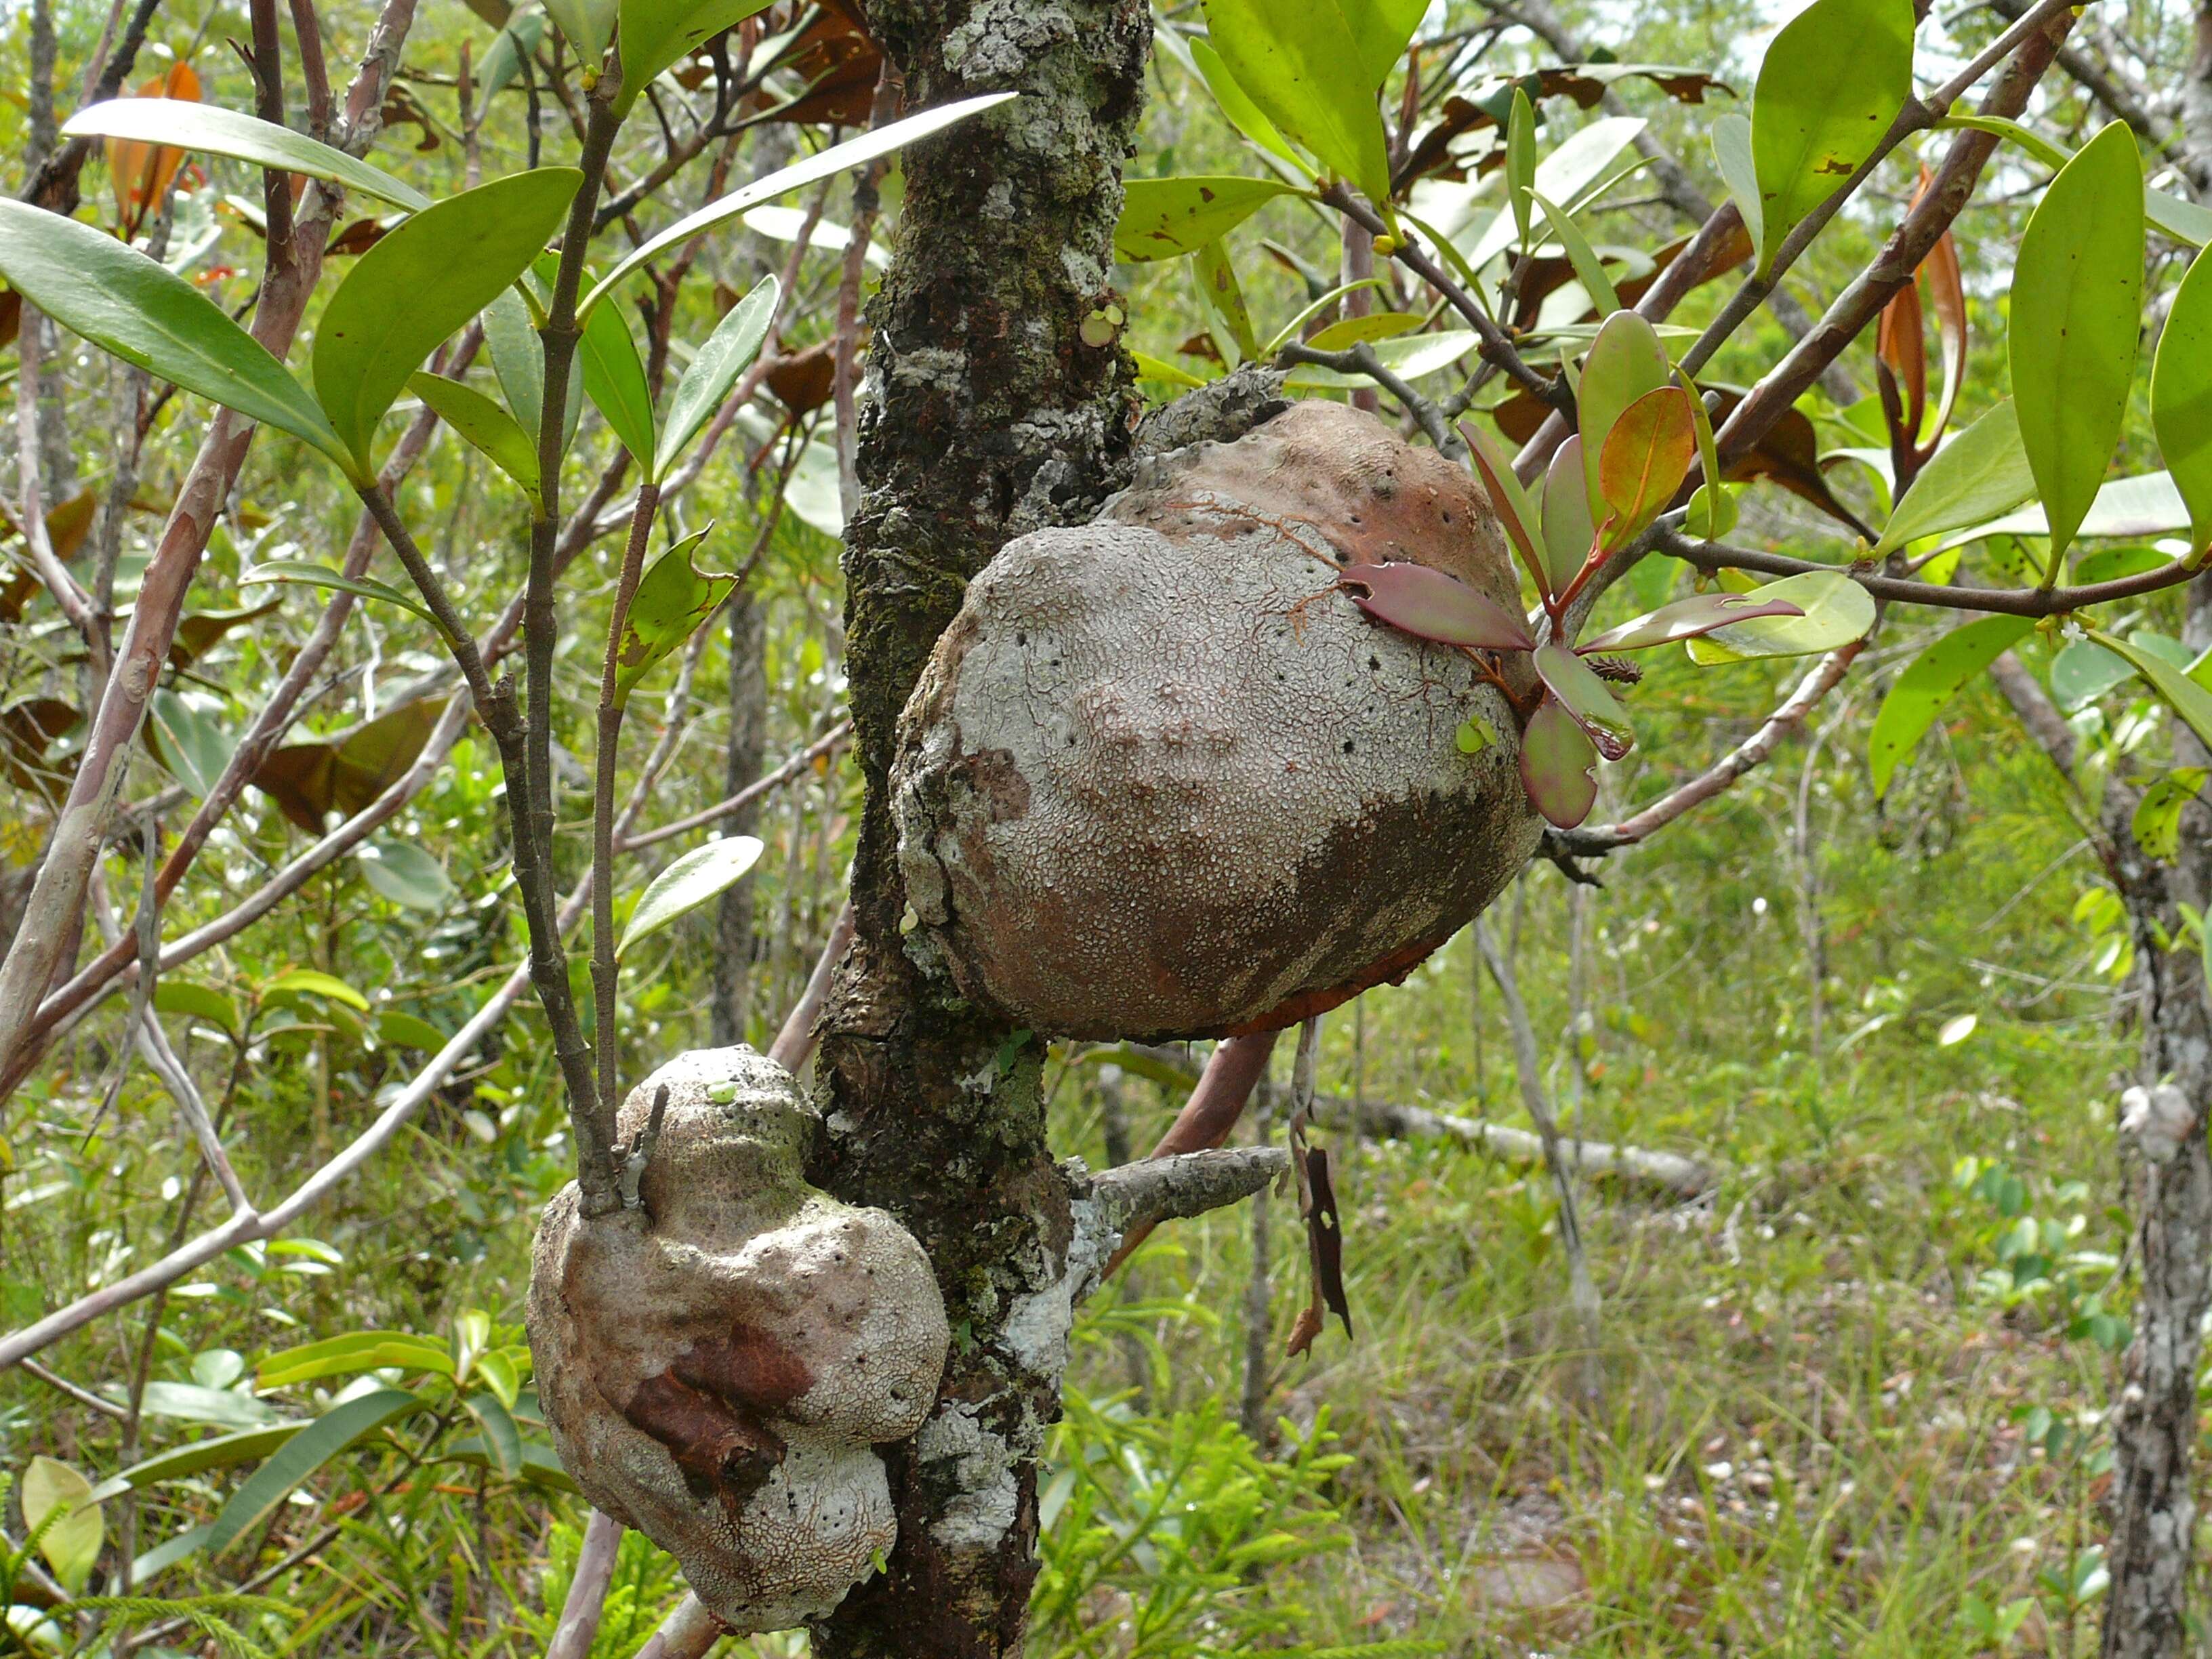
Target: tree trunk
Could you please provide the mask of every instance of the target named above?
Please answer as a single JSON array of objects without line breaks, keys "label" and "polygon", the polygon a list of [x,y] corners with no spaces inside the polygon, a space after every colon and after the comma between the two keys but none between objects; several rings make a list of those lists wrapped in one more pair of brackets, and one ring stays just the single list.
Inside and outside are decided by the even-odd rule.
[{"label": "tree trunk", "polygon": [[[741,592],[732,603],[730,614],[729,727],[723,794],[731,797],[757,781],[762,774],[767,733],[767,686],[765,669],[765,613],[759,601],[748,592]],[[751,1008],[752,965],[756,945],[756,878],[750,874],[726,891],[718,904],[711,1016],[713,1039],[717,1047],[745,1042]],[[757,834],[762,808],[757,802],[725,821],[726,832],[734,835]]]},{"label": "tree trunk", "polygon": [[870,312],[874,333],[856,449],[862,503],[847,532],[848,672],[865,805],[853,880],[857,933],[825,1012],[818,1067],[828,1136],[813,1178],[842,1197],[893,1210],[930,1253],[956,1335],[936,1410],[914,1442],[887,1449],[901,1531],[886,1570],[855,1590],[813,1636],[819,1659],[963,1659],[1021,1653],[1036,1530],[1036,1458],[1058,1405],[1070,1310],[1071,1194],[1047,1149],[1039,1086],[1040,1044],[961,999],[939,963],[908,955],[887,787],[897,717],[936,638],[957,612],[967,580],[1012,536],[1087,517],[1125,474],[1133,410],[1130,363],[1116,345],[1085,345],[1078,330],[1107,301],[1121,164],[1133,146],[1151,24],[1146,0],[873,0],[868,21],[903,75],[909,109],[990,91],[1020,90],[1022,99],[905,153],[906,189],[893,264]]},{"label": "tree trunk", "polygon": [[[2212,1155],[2206,1133],[2212,1109],[2212,1020],[2201,952],[2190,942],[2167,951],[2160,939],[2183,939],[2182,904],[2203,909],[2212,891],[2212,811],[2200,802],[2185,808],[2176,860],[2162,865],[2144,854],[2130,830],[2136,791],[2112,786],[2104,810],[2105,829],[2117,851],[2113,872],[2130,920],[2143,1041],[2136,1089],[2129,1091],[2122,1121],[2122,1158],[2131,1183],[2141,1289],[2115,1431],[2114,1527],[2106,1564],[2112,1577],[2101,1646],[2106,1659],[2160,1659],[2184,1653],[2195,1528],[2191,1469],[2197,1422],[2195,1381],[2203,1317],[2212,1304]],[[2212,641],[2212,593],[2202,580],[2191,586],[2186,638],[2197,650]],[[2185,726],[2173,720],[2176,764],[2204,766],[2209,757]]]}]

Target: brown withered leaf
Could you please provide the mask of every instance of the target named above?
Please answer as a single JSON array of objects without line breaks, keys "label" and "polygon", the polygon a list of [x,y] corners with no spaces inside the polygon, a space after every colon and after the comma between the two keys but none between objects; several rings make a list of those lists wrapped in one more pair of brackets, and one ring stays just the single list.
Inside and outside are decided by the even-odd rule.
[{"label": "brown withered leaf", "polygon": [[834,389],[835,362],[833,343],[824,342],[780,359],[766,371],[764,379],[772,393],[794,415],[805,416],[829,402]]},{"label": "brown withered leaf", "polygon": [[325,246],[325,256],[357,256],[365,252],[387,233],[387,228],[374,218],[365,217],[351,221],[335,234]]},{"label": "brown withered leaf", "polygon": [[46,758],[52,744],[79,724],[82,715],[77,707],[57,698],[34,696],[0,709],[0,770],[18,787],[38,794],[51,801],[58,799],[68,776],[46,765]]},{"label": "brown withered leaf", "polygon": [[0,289],[0,348],[14,343],[19,330],[21,307],[21,295],[11,289]]},{"label": "brown withered leaf", "polygon": [[[1525,91],[1534,103],[1552,96],[1565,96],[1584,110],[1596,106],[1613,83],[1626,78],[1644,78],[1680,102],[1700,105],[1711,90],[1734,94],[1734,88],[1712,75],[1690,66],[1640,64],[1593,63],[1553,66],[1489,84],[1472,98],[1455,95],[1447,99],[1437,119],[1422,133],[1392,179],[1395,194],[1414,180],[1432,175],[1460,176],[1461,162],[1450,154],[1450,144],[1466,133],[1506,125],[1516,89]],[[1486,173],[1503,163],[1503,149],[1483,159],[1480,170]]]},{"label": "brown withered leaf", "polygon": [[1201,332],[1192,335],[1178,345],[1177,349],[1180,354],[1208,361],[1225,366],[1225,361],[1223,357],[1218,346],[1209,333]]},{"label": "brown withered leaf", "polygon": [[386,128],[412,124],[422,135],[415,147],[418,154],[438,150],[443,141],[442,129],[404,82],[394,82],[387,93],[379,117]]},{"label": "brown withered leaf", "polygon": [[1307,1221],[1319,1295],[1327,1308],[1341,1320],[1348,1340],[1355,1338],[1342,1276],[1342,1229],[1333,1190],[1328,1150],[1319,1146],[1306,1149],[1307,1183],[1311,1200]]},{"label": "brown withered leaf", "polygon": [[[184,149],[112,137],[104,143],[124,240],[131,240],[146,220],[157,212],[187,154]],[[203,93],[199,77],[189,64],[181,62],[142,84],[134,95],[199,102]]]},{"label": "brown withered leaf", "polygon": [[321,835],[330,811],[349,816],[364,809],[403,775],[419,756],[445,706],[445,699],[426,698],[403,705],[374,720],[325,740],[285,745],[270,753],[249,781],[275,802],[284,817],[309,834]]},{"label": "brown withered leaf", "polygon": [[806,30],[783,60],[783,66],[805,82],[805,91],[766,118],[773,122],[860,126],[868,121],[884,62],[881,48],[866,30],[856,8],[845,0],[822,0],[822,15]]},{"label": "brown withered leaf", "polygon": [[169,656],[171,665],[180,668],[189,666],[233,630],[277,609],[283,601],[276,598],[257,607],[191,614],[181,618],[176,629]]}]

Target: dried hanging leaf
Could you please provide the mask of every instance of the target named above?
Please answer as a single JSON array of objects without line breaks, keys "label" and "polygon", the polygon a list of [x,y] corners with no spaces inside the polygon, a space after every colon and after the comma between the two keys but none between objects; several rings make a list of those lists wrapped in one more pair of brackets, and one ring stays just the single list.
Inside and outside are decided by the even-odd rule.
[{"label": "dried hanging leaf", "polygon": [[81,723],[82,713],[76,706],[57,698],[34,696],[0,709],[0,771],[17,787],[37,794],[51,804],[59,799],[69,781],[69,772],[49,767],[46,760],[52,744]]},{"label": "dried hanging leaf", "polygon": [[805,416],[829,402],[834,389],[835,359],[833,343],[826,341],[797,353],[781,357],[765,373],[764,379],[770,391],[795,416]]},{"label": "dried hanging leaf", "polygon": [[[773,122],[859,126],[866,124],[872,111],[874,91],[884,69],[882,51],[848,0],[822,0],[822,15],[802,34],[782,61],[783,67],[805,82],[806,90],[798,97],[764,117]],[[773,100],[761,99],[762,108],[769,109]]]},{"label": "dried hanging leaf", "polygon": [[369,722],[323,741],[284,745],[268,756],[249,781],[273,799],[287,818],[308,833],[320,836],[330,811],[352,816],[371,803],[415,764],[445,707],[444,699],[427,698],[404,705]]},{"label": "dried hanging leaf", "polygon": [[[106,150],[122,234],[126,241],[135,238],[143,223],[156,214],[187,154],[184,149],[129,140],[108,139]],[[177,63],[163,75],[144,82],[132,96],[196,101],[202,100],[200,78],[188,63]]]}]

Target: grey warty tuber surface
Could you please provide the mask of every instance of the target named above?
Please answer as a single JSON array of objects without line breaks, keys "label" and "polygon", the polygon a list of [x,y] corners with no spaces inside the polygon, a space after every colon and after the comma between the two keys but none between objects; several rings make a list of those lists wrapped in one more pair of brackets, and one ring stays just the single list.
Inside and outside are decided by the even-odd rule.
[{"label": "grey warty tuber surface", "polygon": [[672,1550],[705,1606],[739,1633],[786,1628],[827,1613],[894,1542],[897,1527],[877,1444],[914,1434],[933,1405],[950,1340],[941,1295],[920,1244],[886,1212],[851,1207],[805,1184],[800,1169],[817,1121],[783,1067],[743,1046],[683,1054],[631,1091],[618,1117],[625,1142],[647,1126],[658,1090],[668,1090],[664,1119],[639,1182],[639,1206],[584,1218],[572,1184],[547,1206],[538,1237],[526,1316],[542,1402],[562,1462],[594,1505]]},{"label": "grey warty tuber surface", "polygon": [[[1468,471],[1346,405],[1310,400],[1229,442],[1200,442],[1141,462],[1134,482],[1086,526],[1040,531],[1010,542],[975,579],[904,711],[893,781],[899,856],[911,908],[909,950],[939,951],[964,991],[1051,1035],[1153,1039],[1277,1028],[1409,970],[1493,898],[1535,849],[1541,829],[1516,775],[1518,727],[1510,705],[1467,655],[1370,621],[1336,585],[1339,565],[1412,559],[1445,570],[1517,612],[1518,591],[1495,514]],[[1469,719],[1493,739],[1470,756],[1455,740]],[[1520,693],[1528,659],[1516,655],[1504,671]]]}]

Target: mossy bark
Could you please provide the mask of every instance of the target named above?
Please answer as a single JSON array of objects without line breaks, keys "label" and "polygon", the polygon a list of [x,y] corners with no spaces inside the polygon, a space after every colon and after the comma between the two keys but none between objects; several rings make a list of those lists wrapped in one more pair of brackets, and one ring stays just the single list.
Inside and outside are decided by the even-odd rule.
[{"label": "mossy bark", "polygon": [[1057,1405],[1066,1348],[1070,1197],[1045,1143],[1036,1043],[960,998],[941,965],[908,947],[886,787],[900,710],[971,576],[1014,535],[1087,517],[1127,476],[1134,406],[1129,362],[1116,343],[1086,344],[1081,325],[1107,305],[1121,165],[1133,146],[1151,24],[1145,0],[874,0],[868,21],[905,77],[907,107],[922,109],[977,93],[1016,89],[1021,99],[904,154],[905,193],[893,264],[869,314],[872,332],[857,451],[862,501],[847,532],[848,669],[866,802],[853,881],[857,933],[823,1018],[818,1086],[829,1133],[813,1178],[844,1199],[892,1210],[922,1243],[936,1268],[955,1336],[936,1411],[914,1442],[889,1449],[900,1537],[884,1571],[854,1591],[813,1636],[823,1659],[947,1659],[1020,1653],[1035,1565],[1036,1457]]}]

